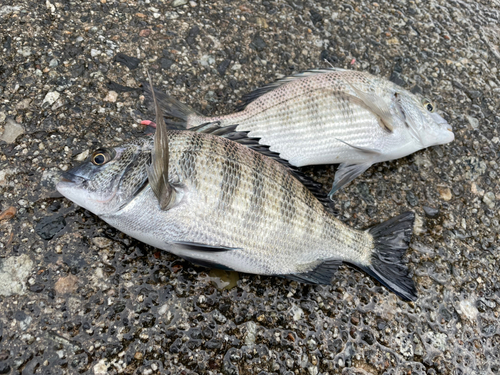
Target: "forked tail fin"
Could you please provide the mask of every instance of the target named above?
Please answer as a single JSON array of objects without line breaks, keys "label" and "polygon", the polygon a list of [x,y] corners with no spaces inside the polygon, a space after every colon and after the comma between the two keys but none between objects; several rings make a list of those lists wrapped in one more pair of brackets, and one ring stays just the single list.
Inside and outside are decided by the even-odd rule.
[{"label": "forked tail fin", "polygon": [[[167,128],[173,130],[187,130],[187,125],[188,117],[192,115],[201,116],[193,109],[187,105],[182,103],[171,96],[167,94],[155,89],[154,92],[157,102],[163,114]],[[151,88],[147,84],[143,84],[144,91],[148,99],[152,101],[153,95]]]},{"label": "forked tail fin", "polygon": [[367,230],[373,236],[374,248],[369,266],[357,266],[362,270],[375,278],[383,285],[403,299],[413,301],[418,298],[414,282],[410,277],[408,269],[403,263],[403,256],[408,247],[411,239],[415,214],[412,212],[407,212],[402,214],[377,225]]}]

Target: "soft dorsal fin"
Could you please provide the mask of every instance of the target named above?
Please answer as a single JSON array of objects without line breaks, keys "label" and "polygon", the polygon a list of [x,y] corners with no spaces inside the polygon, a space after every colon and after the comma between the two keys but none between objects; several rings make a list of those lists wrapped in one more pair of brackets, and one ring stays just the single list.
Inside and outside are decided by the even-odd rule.
[{"label": "soft dorsal fin", "polygon": [[236,105],[236,110],[241,111],[245,109],[251,102],[283,85],[293,81],[301,79],[315,75],[320,74],[326,73],[334,71],[342,71],[345,69],[333,68],[325,68],[323,69],[317,69],[309,70],[285,77],[259,88],[258,88],[251,92],[244,95]]},{"label": "soft dorsal fin", "polygon": [[151,78],[148,72],[148,76],[154,103],[156,115],[156,131],[154,137],[154,145],[151,158],[151,165],[147,168],[147,172],[150,185],[159,203],[162,210],[166,210],[171,202],[174,200],[175,194],[173,187],[169,184],[168,179],[169,151],[167,129],[164,121],[162,112],[156,100],[155,94]]}]

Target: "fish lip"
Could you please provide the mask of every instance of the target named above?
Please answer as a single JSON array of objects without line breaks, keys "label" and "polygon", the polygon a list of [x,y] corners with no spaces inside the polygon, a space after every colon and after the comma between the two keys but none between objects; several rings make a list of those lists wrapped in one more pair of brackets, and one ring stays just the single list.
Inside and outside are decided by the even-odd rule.
[{"label": "fish lip", "polygon": [[59,183],[66,183],[79,184],[83,183],[85,179],[70,172],[65,172],[61,174],[61,179]]}]

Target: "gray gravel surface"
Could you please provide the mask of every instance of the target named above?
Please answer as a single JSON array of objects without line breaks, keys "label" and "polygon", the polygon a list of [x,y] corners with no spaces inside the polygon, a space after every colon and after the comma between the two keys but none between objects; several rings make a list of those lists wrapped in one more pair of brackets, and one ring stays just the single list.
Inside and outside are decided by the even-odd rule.
[{"label": "gray gravel surface", "polygon": [[[0,282],[0,374],[330,374],[498,374],[500,370],[500,303],[499,124],[500,3],[496,0],[467,1],[451,0],[312,1],[308,0],[247,1],[153,0],[48,1],[2,0],[0,7]],[[149,69],[157,86],[208,115],[231,112],[241,95],[278,78],[309,68],[327,67],[329,63],[339,67],[369,71],[432,98],[455,130],[456,139],[452,144],[425,150],[397,161],[376,165],[335,197],[340,218],[356,228],[368,227],[409,209],[417,212],[419,224],[408,252],[408,262],[421,297],[414,303],[403,302],[361,272],[343,267],[330,286],[306,286],[281,279],[206,270],[142,244],[114,230],[89,213],[57,195],[53,187],[61,170],[67,170],[99,144],[112,145],[143,133],[140,119],[155,119],[145,106],[140,85]],[[304,169],[329,189],[335,166]]]}]

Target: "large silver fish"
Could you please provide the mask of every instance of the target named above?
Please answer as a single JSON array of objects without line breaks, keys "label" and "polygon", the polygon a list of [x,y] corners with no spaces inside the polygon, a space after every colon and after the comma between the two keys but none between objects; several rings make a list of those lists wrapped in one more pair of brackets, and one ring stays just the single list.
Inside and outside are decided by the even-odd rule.
[{"label": "large silver fish", "polygon": [[331,215],[323,205],[295,176],[286,166],[247,147],[228,139],[210,134],[188,131],[167,131],[161,115],[157,115],[157,130],[154,139],[148,136],[117,147],[96,150],[86,162],[66,173],[56,187],[61,194],[97,215],[106,222],[132,237],[201,265],[224,268],[254,274],[284,276],[303,282],[329,284],[334,273],[343,262],[354,265],[367,273],[405,300],[413,300],[417,298],[414,284],[401,260],[411,238],[414,215],[410,211],[367,230],[352,229]]},{"label": "large silver fish", "polygon": [[455,138],[451,127],[436,111],[436,106],[429,100],[413,94],[389,81],[363,72],[339,69],[325,69],[306,72],[283,79],[255,91],[244,97],[238,112],[224,116],[208,117],[201,115],[168,95],[161,95],[160,103],[167,116],[177,119],[176,124],[190,129],[209,122],[217,122],[222,126],[237,124],[236,131],[249,132],[248,136],[260,139],[260,144],[267,145],[292,165],[297,167],[321,164],[341,164],[336,173],[330,196],[362,173],[375,163],[400,158],[427,147],[451,142]]}]

